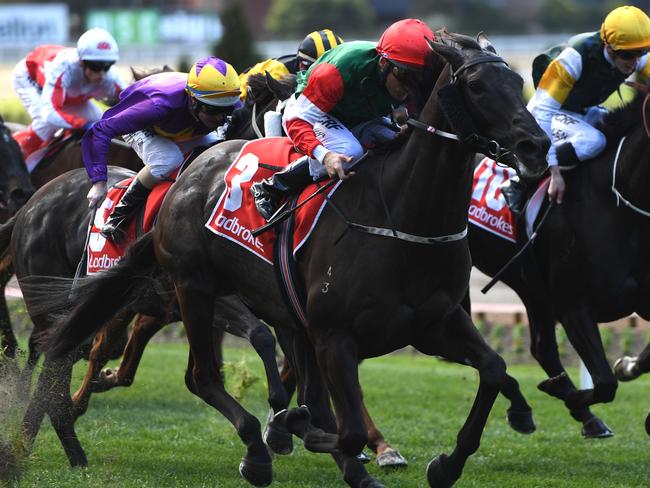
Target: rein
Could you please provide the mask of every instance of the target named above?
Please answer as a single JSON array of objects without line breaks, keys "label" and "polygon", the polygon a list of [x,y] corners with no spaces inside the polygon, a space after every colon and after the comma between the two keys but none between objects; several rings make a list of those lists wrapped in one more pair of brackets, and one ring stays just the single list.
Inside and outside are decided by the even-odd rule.
[{"label": "rein", "polygon": [[[611,189],[614,194],[616,198],[616,204],[618,207],[622,203],[629,208],[637,213],[646,217],[650,217],[650,212],[642,209],[636,206],[622,196],[620,192],[616,187],[616,175],[617,165],[622,147],[626,137],[624,136],[619,143],[616,153],[613,166],[612,175],[612,184]],[[643,103],[648,100],[648,95]],[[644,116],[644,125],[645,123],[645,114]]]}]

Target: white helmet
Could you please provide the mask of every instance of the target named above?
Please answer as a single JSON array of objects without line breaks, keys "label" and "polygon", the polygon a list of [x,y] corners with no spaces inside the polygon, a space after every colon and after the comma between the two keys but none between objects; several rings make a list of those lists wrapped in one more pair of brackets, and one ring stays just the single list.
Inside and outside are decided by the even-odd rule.
[{"label": "white helmet", "polygon": [[119,59],[119,52],[117,44],[115,40],[111,34],[105,30],[100,28],[94,28],[85,32],[79,39],[77,43],[77,50],[81,61],[99,61],[114,62]]}]

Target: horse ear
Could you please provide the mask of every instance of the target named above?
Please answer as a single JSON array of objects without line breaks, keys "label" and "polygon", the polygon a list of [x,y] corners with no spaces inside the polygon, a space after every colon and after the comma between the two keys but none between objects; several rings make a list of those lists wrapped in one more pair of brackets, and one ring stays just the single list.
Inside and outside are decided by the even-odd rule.
[{"label": "horse ear", "polygon": [[162,72],[173,72],[175,71],[172,67],[167,64],[164,64],[163,69],[162,67]]},{"label": "horse ear", "polygon": [[275,97],[279,100],[284,100],[288,98],[292,93],[292,91],[288,90],[286,86],[279,80],[275,78],[267,71],[265,71],[266,83],[268,88]]},{"label": "horse ear", "polygon": [[440,56],[449,63],[453,66],[457,67],[462,65],[464,61],[461,53],[459,49],[450,44],[446,43],[444,37],[439,40],[434,41],[426,37],[426,39],[433,52]]},{"label": "horse ear", "polygon": [[479,32],[476,39],[482,49],[493,53],[496,54],[496,50],[487,37],[482,30],[481,32]]}]

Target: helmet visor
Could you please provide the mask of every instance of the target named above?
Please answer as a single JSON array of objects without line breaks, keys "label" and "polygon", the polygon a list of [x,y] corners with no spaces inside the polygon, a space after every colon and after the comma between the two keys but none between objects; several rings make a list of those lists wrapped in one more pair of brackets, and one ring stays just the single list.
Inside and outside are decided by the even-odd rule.
[{"label": "helmet visor", "polygon": [[649,52],[645,50],[617,50],[619,51],[614,51],[615,55],[620,58],[627,61],[640,58]]},{"label": "helmet visor", "polygon": [[83,61],[84,67],[92,71],[97,72],[107,72],[111,67],[114,63],[113,62],[93,61]]}]

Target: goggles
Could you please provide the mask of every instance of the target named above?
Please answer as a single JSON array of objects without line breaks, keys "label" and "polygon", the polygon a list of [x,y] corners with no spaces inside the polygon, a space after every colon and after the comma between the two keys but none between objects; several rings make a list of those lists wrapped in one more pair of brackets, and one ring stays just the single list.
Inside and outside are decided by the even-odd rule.
[{"label": "goggles", "polygon": [[232,106],[216,106],[203,103],[197,100],[197,109],[209,116],[225,115],[229,115],[233,112],[235,107],[231,105]]},{"label": "goggles", "polygon": [[422,78],[422,72],[418,70],[410,69],[391,63],[390,73],[392,73],[395,78],[402,83],[407,83],[420,82]]},{"label": "goggles", "polygon": [[638,59],[648,53],[644,50],[620,50],[618,51],[614,51],[615,55],[621,59],[629,61],[629,60]]},{"label": "goggles", "polygon": [[298,56],[297,61],[297,65],[298,71],[304,71],[310,68],[310,67],[313,63]]},{"label": "goggles", "polygon": [[113,62],[91,61],[83,61],[84,67],[92,71],[97,72],[107,72],[111,67],[114,63]]}]

